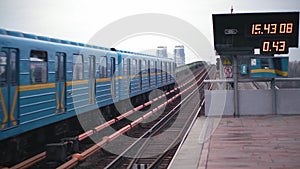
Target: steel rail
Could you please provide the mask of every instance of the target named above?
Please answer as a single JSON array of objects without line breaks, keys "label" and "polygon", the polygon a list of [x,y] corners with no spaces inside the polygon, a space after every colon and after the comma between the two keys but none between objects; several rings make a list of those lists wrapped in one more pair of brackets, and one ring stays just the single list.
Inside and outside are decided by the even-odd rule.
[{"label": "steel rail", "polygon": [[[165,152],[161,154],[146,168],[157,168],[158,166],[161,162],[168,154],[171,147],[175,146],[175,144],[181,137],[181,141],[182,140],[180,144],[182,144],[183,140],[185,140],[187,136],[187,134],[190,130],[192,126],[197,118],[198,115],[202,109],[204,105],[204,97],[202,97],[201,102],[198,103],[193,110],[191,114],[188,118],[182,129],[175,139],[174,140],[164,151]],[[204,82],[202,81],[198,88],[193,91],[192,93],[195,93],[196,90],[202,87],[203,89],[204,85]],[[134,160],[132,160],[132,161],[128,167],[126,168],[128,169],[132,168],[133,164],[137,162]],[[208,73],[205,79],[209,76],[209,73]],[[183,132],[185,132],[184,136],[183,137]],[[209,88],[210,88],[213,86],[211,85]],[[199,109],[198,107],[199,105]]]},{"label": "steel rail", "polygon": [[[113,167],[118,161],[122,159],[127,152],[134,146],[144,138],[150,134],[155,134],[154,130],[158,125],[162,125],[159,123],[162,123],[167,117],[168,119],[171,113],[172,113],[173,116],[177,113],[173,113],[171,112],[175,111],[184,101],[186,103],[187,100],[191,98],[191,96],[196,92],[194,91],[199,90],[199,88],[204,86],[203,80],[207,77],[207,73],[204,73],[199,79],[198,81],[197,81],[191,86],[187,89],[186,90],[186,91],[191,88],[195,85],[202,80],[201,85],[200,85],[195,89],[183,100],[174,108],[162,119],[158,122],[146,132],[138,139],[131,145],[125,150],[116,158],[109,164],[105,167],[105,169]],[[141,147],[139,151],[138,151],[136,155],[137,155],[141,152],[143,148],[147,143],[147,140]],[[133,159],[133,160],[129,166],[134,164],[133,163],[138,159]],[[200,73],[199,75],[201,75]],[[200,104],[199,102],[198,104]],[[156,131],[158,131],[157,129]]]}]

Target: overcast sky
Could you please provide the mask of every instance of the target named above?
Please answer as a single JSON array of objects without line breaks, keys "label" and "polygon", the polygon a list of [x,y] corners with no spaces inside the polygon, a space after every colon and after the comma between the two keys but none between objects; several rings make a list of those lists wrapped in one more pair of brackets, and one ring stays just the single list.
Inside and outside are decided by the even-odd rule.
[{"label": "overcast sky", "polygon": [[[205,0],[114,0],[24,0],[0,0],[0,28],[15,30],[53,37],[75,41],[86,43],[93,35],[104,27],[119,19],[136,14],[153,13],[167,14],[181,19],[189,23],[195,27],[206,36],[209,42],[213,43],[212,26],[212,14],[219,13],[229,13],[232,5],[235,13],[254,12],[266,12],[289,11],[300,11],[300,0]],[[160,45],[164,45],[170,48],[178,42],[172,40],[168,41],[165,37],[160,40],[156,36],[152,42],[149,36],[144,39],[142,44],[132,40],[118,46],[124,47],[128,50],[132,50],[136,48],[139,50],[154,48]],[[300,59],[300,49],[290,50],[290,60]],[[173,49],[169,49],[168,52],[171,53]]]}]

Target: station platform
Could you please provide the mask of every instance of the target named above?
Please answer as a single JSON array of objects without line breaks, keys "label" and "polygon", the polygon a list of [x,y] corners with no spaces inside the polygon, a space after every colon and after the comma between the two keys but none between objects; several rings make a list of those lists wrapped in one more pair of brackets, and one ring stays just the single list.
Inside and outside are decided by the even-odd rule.
[{"label": "station platform", "polygon": [[196,120],[187,137],[176,154],[168,168],[170,169],[233,169],[237,168],[250,169],[291,169],[300,168],[300,115],[268,115],[266,116],[242,116],[238,118],[230,117],[201,117]]}]

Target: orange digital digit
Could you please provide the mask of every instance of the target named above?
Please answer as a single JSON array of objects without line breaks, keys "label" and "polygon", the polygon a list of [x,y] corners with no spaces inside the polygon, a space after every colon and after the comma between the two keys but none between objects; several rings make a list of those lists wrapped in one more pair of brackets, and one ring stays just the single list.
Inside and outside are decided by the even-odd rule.
[{"label": "orange digital digit", "polygon": [[264,24],[264,30],[267,31],[267,34],[270,34],[270,28],[271,30],[270,24]]},{"label": "orange digital digit", "polygon": [[277,51],[281,52],[284,52],[286,49],[286,42],[284,41],[280,41],[279,44],[279,50]]},{"label": "orange digital digit", "polygon": [[255,28],[255,24],[252,24],[251,34],[253,35],[254,33]]},{"label": "orange digital digit", "polygon": [[279,27],[279,32],[280,34],[284,34],[286,31],[286,24],[285,23],[281,23]]},{"label": "orange digital digit", "polygon": [[276,34],[277,30],[277,24],[271,24],[271,29],[270,34]]},{"label": "orange digital digit", "polygon": [[286,33],[291,34],[293,31],[293,23],[287,23],[286,28]]},{"label": "orange digital digit", "polygon": [[269,52],[270,48],[270,42],[266,41],[264,42],[263,43],[263,49],[262,47],[263,52]]}]

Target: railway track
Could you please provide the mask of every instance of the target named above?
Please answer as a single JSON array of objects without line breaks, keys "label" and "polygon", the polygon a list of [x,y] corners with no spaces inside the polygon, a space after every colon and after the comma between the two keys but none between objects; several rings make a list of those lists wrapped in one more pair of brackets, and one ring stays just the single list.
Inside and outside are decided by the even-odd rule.
[{"label": "railway track", "polygon": [[[199,97],[194,93],[197,93],[199,89],[203,87],[203,83],[194,88],[189,88],[189,95],[181,99],[180,103],[174,103],[171,109],[154,122],[142,127],[139,126],[135,128],[135,132],[127,133],[128,136],[136,138],[138,139],[131,144],[128,144],[126,149],[118,156],[103,151],[86,161],[91,165],[84,164],[76,168],[107,168],[144,168],[142,167],[151,168],[166,168],[171,160],[176,151],[178,144],[182,139],[192,123],[199,113],[204,104],[203,99],[200,103],[196,97]],[[121,140],[110,143],[112,147],[117,146],[121,143],[125,144]],[[185,106],[191,102],[196,102],[194,107]],[[96,161],[99,156],[102,156],[101,161],[95,166]],[[109,158],[103,158],[102,154],[106,154]],[[205,76],[201,76],[202,81]]]},{"label": "railway track", "polygon": [[[102,140],[97,143],[81,153],[75,153],[69,157],[71,157],[69,161],[63,165],[58,168],[70,168],[76,166],[79,162],[84,160],[88,158],[92,154],[96,152],[109,142],[110,143],[121,135],[127,132],[132,131],[137,129],[137,127],[141,128],[141,126],[145,130],[151,126],[153,126],[153,123],[147,123],[148,127],[135,121],[129,124],[124,124],[119,126],[120,130],[107,136],[102,138]],[[167,93],[141,105],[125,113],[114,119],[112,119],[99,126],[96,126],[95,128],[77,136],[77,140],[81,142],[92,135],[96,134],[103,130],[107,127],[115,124],[130,116],[136,112],[158,101],[162,98],[172,94],[172,93],[176,92],[179,88],[177,88]],[[27,160],[26,160],[19,164],[10,168],[27,168],[31,166],[31,168],[37,168],[44,167],[45,160],[46,156],[46,152],[41,152],[41,153]],[[113,161],[118,157],[102,150],[101,151],[103,152],[99,152],[106,157],[103,159],[113,159]],[[152,110],[142,115],[137,121],[144,121],[145,117],[153,115],[156,112]],[[180,90],[188,91],[191,87],[186,87],[190,85],[190,81],[188,81],[182,86],[180,86]],[[163,104],[165,106],[169,104],[173,107],[171,102],[176,101],[174,100],[181,95],[177,93],[177,97],[173,97]],[[139,133],[138,131],[137,133],[133,134],[133,137],[138,137]],[[135,165],[139,162],[131,162],[131,164]],[[174,147],[176,143],[171,143],[172,147]],[[158,122],[159,121],[164,118],[158,118]],[[201,77],[204,78],[204,74],[202,74]],[[80,165],[79,168],[83,166],[85,165]],[[175,150],[169,149],[173,152]],[[172,108],[173,112],[176,111]],[[172,123],[169,121],[168,119],[168,123]],[[156,132],[150,132],[153,133],[158,133]],[[100,162],[104,165],[105,163]]]},{"label": "railway track", "polygon": [[[187,103],[195,100],[193,92],[176,106],[165,116],[157,122],[154,126],[150,127],[142,136],[125,151],[113,160],[112,162],[105,166],[101,166],[100,168],[128,168],[126,169],[135,168],[140,168],[137,166],[143,166],[147,168],[166,168],[176,151],[178,144],[182,139],[193,120],[197,115],[201,109],[200,103],[196,103],[196,107],[183,108],[185,109],[180,111],[180,107],[185,107]],[[157,135],[162,132],[165,134],[158,136],[160,137],[154,137]],[[174,120],[177,123],[171,127],[170,124],[174,124]],[[134,153],[130,150],[135,150]],[[181,113],[181,111],[185,111]]]}]

